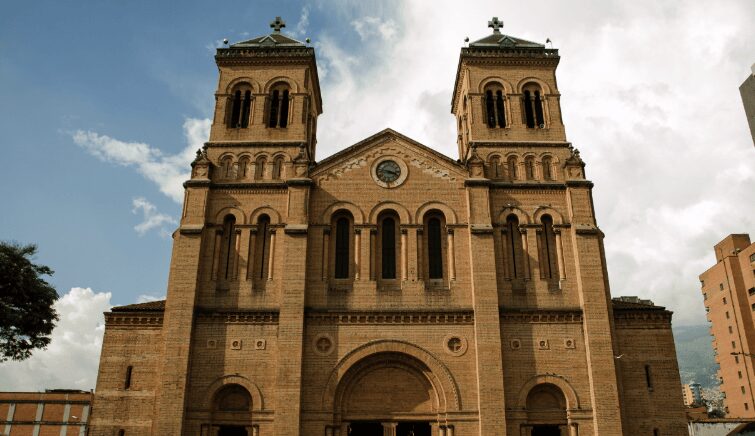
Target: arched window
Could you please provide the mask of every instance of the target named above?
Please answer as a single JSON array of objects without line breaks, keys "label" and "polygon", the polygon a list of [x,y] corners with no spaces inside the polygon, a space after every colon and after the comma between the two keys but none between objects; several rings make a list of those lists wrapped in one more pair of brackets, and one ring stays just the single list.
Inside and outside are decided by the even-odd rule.
[{"label": "arched window", "polygon": [[524,115],[526,126],[529,128],[544,128],[544,118],[542,93],[539,87],[534,84],[529,84],[525,86],[523,94],[523,101]]},{"label": "arched window", "polygon": [[344,214],[340,214],[334,220],[334,224],[335,230],[334,235],[334,278],[339,279],[345,279],[350,278],[351,251],[352,238],[351,240],[352,226],[350,217]]},{"label": "arched window", "polygon": [[540,251],[541,257],[540,261],[541,267],[541,274],[542,278],[550,279],[559,277],[558,271],[555,235],[553,228],[553,218],[549,215],[543,215],[541,219],[543,226],[543,230],[540,239]]},{"label": "arched window", "polygon": [[281,179],[282,173],[282,169],[284,160],[283,156],[277,156],[273,161],[272,175],[272,179],[276,180]]},{"label": "arched window", "polygon": [[238,173],[237,177],[240,179],[246,179],[248,176],[250,168],[249,169],[250,163],[250,159],[245,156],[239,159],[238,169]]},{"label": "arched window", "polygon": [[501,177],[501,164],[499,156],[494,156],[490,158],[489,165],[489,178],[497,179]]},{"label": "arched window", "polygon": [[230,156],[226,156],[221,159],[221,171],[222,177],[228,179],[233,177],[233,158]]},{"label": "arched window", "polygon": [[258,279],[264,279],[268,277],[268,273],[270,253],[270,241],[271,237],[270,226],[270,219],[268,215],[264,214],[258,218],[257,225],[257,234],[255,242],[255,265],[254,267],[255,273],[254,277]]},{"label": "arched window", "polygon": [[287,127],[289,112],[289,87],[285,84],[281,83],[274,86],[271,90],[270,96],[268,98],[267,123],[268,127],[273,128],[279,127],[283,128]]},{"label": "arched window", "polygon": [[383,279],[397,279],[397,262],[399,245],[397,241],[401,238],[398,233],[399,229],[397,217],[393,213],[382,214],[378,221],[378,231],[380,259],[380,277]]},{"label": "arched window", "polygon": [[227,126],[231,128],[247,128],[249,124],[252,95],[250,84],[242,83],[235,87],[230,97],[229,108],[227,115]]},{"label": "arched window", "polygon": [[438,211],[431,213],[425,218],[425,233],[427,240],[427,263],[428,265],[427,276],[429,280],[444,279],[443,231],[445,227],[442,215]]},{"label": "arched window", "polygon": [[535,178],[535,165],[534,158],[535,157],[529,156],[525,158],[525,178],[528,180],[534,180]]},{"label": "arched window", "polygon": [[518,163],[517,158],[514,156],[510,156],[507,160],[507,169],[508,171],[509,179],[513,181],[518,179],[518,170],[517,172]]},{"label": "arched window", "polygon": [[504,102],[504,93],[502,88],[499,84],[495,84],[488,87],[485,92],[485,105],[484,105],[486,121],[488,127],[493,128],[498,127],[502,128],[506,126]]},{"label": "arched window", "polygon": [[229,280],[234,278],[236,254],[236,233],[235,226],[236,220],[234,215],[228,214],[224,220],[221,241],[221,247],[218,277],[222,280]]},{"label": "arched window", "polygon": [[507,247],[509,252],[507,257],[510,266],[511,276],[513,278],[524,278],[523,259],[523,252],[521,238],[521,234],[519,230],[519,221],[517,216],[511,213],[506,220],[506,227]]},{"label": "arched window", "polygon": [[548,180],[552,180],[553,178],[551,165],[552,167],[552,159],[548,156],[547,156],[542,159],[542,163],[543,179]]},{"label": "arched window", "polygon": [[266,163],[266,158],[263,156],[261,156],[257,158],[255,166],[255,173],[254,178],[257,180],[261,180],[262,178],[263,180]]},{"label": "arched window", "polygon": [[224,387],[215,395],[215,410],[230,412],[238,412],[251,410],[251,405],[252,401],[251,396],[245,388],[239,385],[232,384]]}]

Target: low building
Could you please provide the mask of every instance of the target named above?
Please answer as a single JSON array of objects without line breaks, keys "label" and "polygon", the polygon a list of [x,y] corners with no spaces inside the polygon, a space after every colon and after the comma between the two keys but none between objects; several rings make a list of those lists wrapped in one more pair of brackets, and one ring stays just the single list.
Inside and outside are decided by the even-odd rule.
[{"label": "low building", "polygon": [[0,392],[0,417],[5,417],[4,422],[0,421],[0,436],[40,435],[85,436],[88,430],[88,422],[93,394],[85,391],[56,389],[43,392]]}]

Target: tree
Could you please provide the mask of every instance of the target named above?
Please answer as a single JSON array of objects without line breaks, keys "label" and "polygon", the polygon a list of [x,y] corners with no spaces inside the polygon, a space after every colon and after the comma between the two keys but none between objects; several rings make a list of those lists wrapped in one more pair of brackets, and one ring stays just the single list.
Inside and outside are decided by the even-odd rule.
[{"label": "tree", "polygon": [[41,277],[53,274],[53,270],[46,266],[34,264],[31,260],[37,249],[36,244],[22,245],[15,243],[0,241],[0,363],[9,360],[23,360],[30,357],[33,350],[39,348],[44,349],[51,341],[50,335],[58,318],[53,305],[59,296],[54,288]]}]

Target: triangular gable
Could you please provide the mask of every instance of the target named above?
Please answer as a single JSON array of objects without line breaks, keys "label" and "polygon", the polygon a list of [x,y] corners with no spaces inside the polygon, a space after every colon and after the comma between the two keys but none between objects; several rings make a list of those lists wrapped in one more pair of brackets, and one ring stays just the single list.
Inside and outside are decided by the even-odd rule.
[{"label": "triangular gable", "polygon": [[468,173],[465,167],[451,158],[392,129],[388,128],[320,161],[310,173],[310,177],[318,181],[340,177],[351,170],[365,166],[367,161],[371,159],[373,153],[383,148],[389,142],[409,164],[422,170],[452,181],[462,180],[468,177]]}]

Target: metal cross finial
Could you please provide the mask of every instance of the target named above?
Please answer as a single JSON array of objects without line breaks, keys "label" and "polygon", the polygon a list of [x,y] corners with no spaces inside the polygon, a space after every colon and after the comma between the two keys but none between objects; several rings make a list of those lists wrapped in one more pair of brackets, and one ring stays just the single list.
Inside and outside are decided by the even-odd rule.
[{"label": "metal cross finial", "polygon": [[281,28],[285,27],[286,25],[284,21],[282,20],[280,16],[279,16],[275,18],[275,20],[270,23],[270,27],[274,29],[274,32],[279,33],[280,33]]},{"label": "metal cross finial", "polygon": [[488,27],[494,28],[493,29],[495,34],[496,33],[500,33],[499,29],[503,27],[504,23],[497,18],[499,17],[493,17],[491,21],[488,22]]}]

